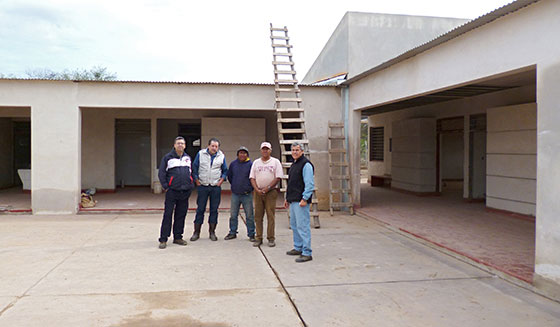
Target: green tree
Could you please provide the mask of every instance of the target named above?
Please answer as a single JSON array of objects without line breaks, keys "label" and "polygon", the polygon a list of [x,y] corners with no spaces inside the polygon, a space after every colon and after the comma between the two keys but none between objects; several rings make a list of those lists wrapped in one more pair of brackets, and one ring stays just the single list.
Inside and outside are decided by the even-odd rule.
[{"label": "green tree", "polygon": [[26,74],[28,78],[32,78],[52,80],[85,80],[106,81],[117,80],[117,73],[109,72],[106,67],[95,66],[90,69],[83,69],[65,70],[61,72],[57,72],[50,69],[44,68],[27,70]]}]

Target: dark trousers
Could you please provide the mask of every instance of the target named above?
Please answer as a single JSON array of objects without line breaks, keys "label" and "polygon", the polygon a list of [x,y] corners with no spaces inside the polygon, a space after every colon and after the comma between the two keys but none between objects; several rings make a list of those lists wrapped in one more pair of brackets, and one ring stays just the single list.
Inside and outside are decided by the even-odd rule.
[{"label": "dark trousers", "polygon": [[179,191],[168,189],[165,195],[165,205],[159,240],[161,242],[166,242],[171,233],[172,225],[172,216],[174,211],[173,234],[175,239],[182,239],[182,237],[184,230],[185,219],[188,208],[188,200],[192,190],[184,191]]},{"label": "dark trousers", "polygon": [[218,220],[218,208],[220,203],[221,197],[221,187],[217,186],[207,186],[201,185],[197,187],[198,196],[197,197],[197,205],[196,216],[194,222],[196,224],[203,224],[204,220],[204,215],[208,199],[210,199],[210,207],[209,224],[217,224]]}]

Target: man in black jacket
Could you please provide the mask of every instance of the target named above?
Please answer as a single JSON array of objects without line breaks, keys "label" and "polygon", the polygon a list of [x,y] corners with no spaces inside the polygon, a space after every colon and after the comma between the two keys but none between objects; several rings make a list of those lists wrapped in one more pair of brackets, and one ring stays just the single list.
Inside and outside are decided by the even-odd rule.
[{"label": "man in black jacket", "polygon": [[189,197],[193,188],[193,181],[191,169],[191,159],[185,152],[186,143],[184,138],[180,136],[175,139],[174,149],[163,157],[159,167],[159,171],[158,176],[163,189],[166,191],[165,198],[165,206],[160,233],[159,244],[159,249],[165,249],[172,227],[172,218],[173,212],[175,210],[173,228],[174,244],[187,245],[183,237],[185,219],[188,208]]}]

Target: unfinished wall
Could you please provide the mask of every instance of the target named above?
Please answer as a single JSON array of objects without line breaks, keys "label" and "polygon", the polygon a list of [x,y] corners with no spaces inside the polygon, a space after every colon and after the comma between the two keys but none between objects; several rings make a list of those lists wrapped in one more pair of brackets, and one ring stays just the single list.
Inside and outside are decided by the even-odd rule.
[{"label": "unfinished wall", "polygon": [[486,203],[488,207],[524,214],[535,215],[536,205],[536,177],[537,145],[536,140],[537,114],[536,103],[487,109],[487,199]]},{"label": "unfinished wall", "polygon": [[393,142],[392,181],[391,186],[398,189],[422,193],[431,192],[435,192],[436,178],[436,164],[435,160],[436,148],[436,120],[432,118],[417,118],[392,122]]},{"label": "unfinished wall", "polygon": [[9,118],[0,118],[0,189],[10,187],[13,185],[14,176],[13,165],[13,133],[12,120]]}]

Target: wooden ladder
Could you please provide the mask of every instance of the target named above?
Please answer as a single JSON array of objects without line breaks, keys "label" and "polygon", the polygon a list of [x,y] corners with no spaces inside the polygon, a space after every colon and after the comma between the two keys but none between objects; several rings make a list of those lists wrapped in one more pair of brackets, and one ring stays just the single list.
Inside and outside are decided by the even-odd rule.
[{"label": "wooden ladder", "polygon": [[346,153],[346,138],[344,128],[344,123],[334,123],[329,121],[328,140],[329,175],[329,206],[330,214],[333,215],[334,209],[339,209],[348,208],[352,216],[354,213],[351,182],[351,178]]},{"label": "wooden ladder", "polygon": [[[304,155],[309,158],[309,142],[306,133],[304,113],[304,109],[302,105],[302,100],[295,69],[287,27],[276,28],[270,23],[270,36],[273,53],[273,58],[275,93],[275,106],[277,114],[277,122],[281,155],[281,160],[284,174],[281,192],[285,192],[287,183],[288,174],[288,170],[293,160],[291,153],[291,144],[297,141],[303,145]],[[320,227],[318,207],[318,202],[315,190],[313,192],[311,207],[311,213],[315,229]]]}]

